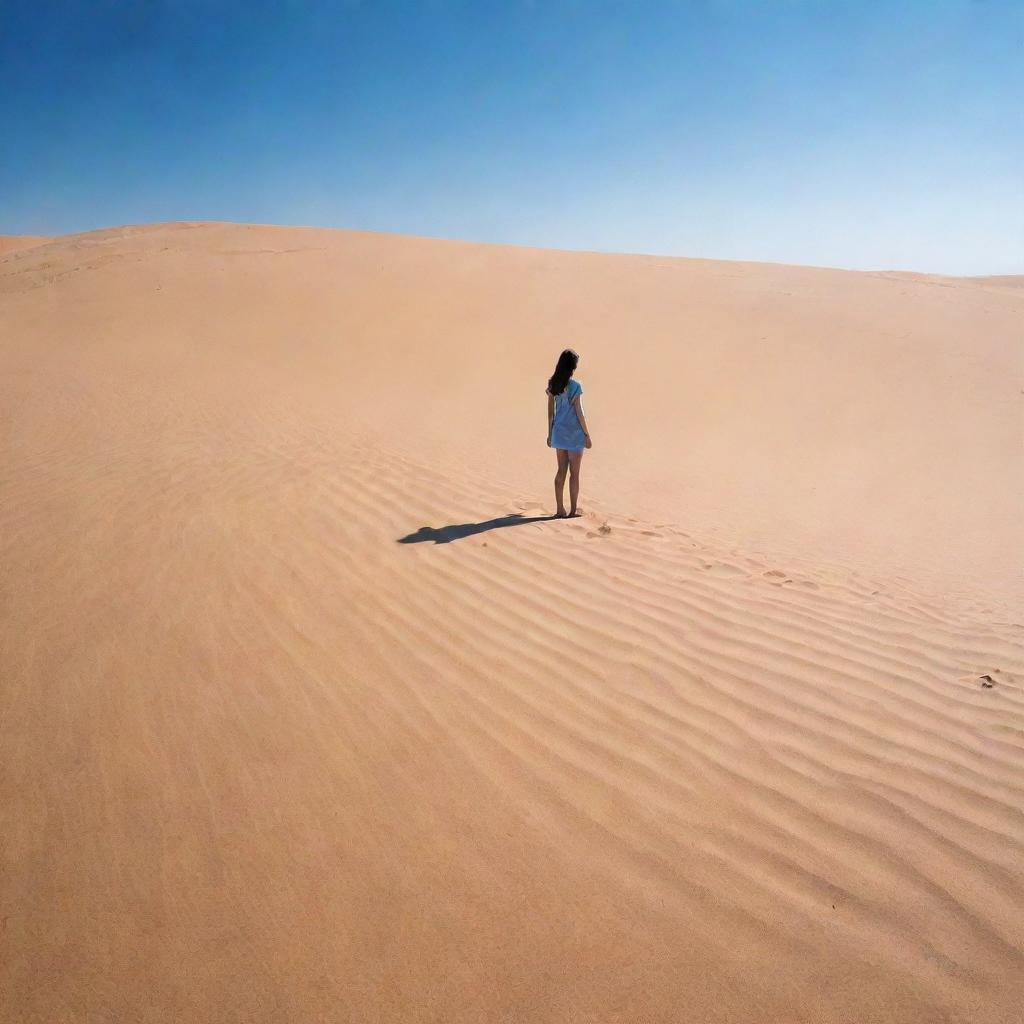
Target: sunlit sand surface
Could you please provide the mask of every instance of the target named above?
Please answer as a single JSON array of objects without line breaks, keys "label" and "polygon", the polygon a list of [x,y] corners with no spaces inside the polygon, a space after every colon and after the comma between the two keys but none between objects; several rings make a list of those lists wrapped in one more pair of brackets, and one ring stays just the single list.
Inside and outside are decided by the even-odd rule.
[{"label": "sunlit sand surface", "polygon": [[[1024,642],[1021,279],[967,279],[512,248],[350,232],[206,224],[104,230],[0,252],[0,1017],[5,1021],[392,1022],[1020,1022],[1024,998]],[[561,348],[576,347],[594,448],[583,460],[582,519],[552,522],[554,457],[542,439],[545,381]]]}]

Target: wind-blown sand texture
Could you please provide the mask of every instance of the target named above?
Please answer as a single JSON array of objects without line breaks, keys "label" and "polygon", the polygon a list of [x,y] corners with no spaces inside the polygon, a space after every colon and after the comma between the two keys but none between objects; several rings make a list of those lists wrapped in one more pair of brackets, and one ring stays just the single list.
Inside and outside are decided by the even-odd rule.
[{"label": "wind-blown sand texture", "polygon": [[[0,640],[0,1016],[4,1021],[391,1022],[1020,1022],[1024,995],[1024,471],[1021,461],[1024,291],[974,280],[486,246],[365,233],[177,223],[68,236],[0,259],[0,533],[3,630]],[[561,347],[576,346],[595,449],[584,458],[584,518],[549,522],[554,455],[543,444],[544,382]]]}]

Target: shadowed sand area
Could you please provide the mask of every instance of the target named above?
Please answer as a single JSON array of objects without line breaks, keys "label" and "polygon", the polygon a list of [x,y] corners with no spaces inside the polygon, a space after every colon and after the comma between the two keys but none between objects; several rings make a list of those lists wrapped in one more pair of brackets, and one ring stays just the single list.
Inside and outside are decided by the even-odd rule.
[{"label": "shadowed sand area", "polygon": [[[964,279],[488,246],[352,232],[174,223],[70,236],[0,256],[0,1020],[93,1021],[1018,1022],[1024,993],[1024,470],[1021,465],[1024,293],[1017,279]],[[582,519],[551,520],[554,458],[541,437],[545,380],[561,347],[576,347],[595,447],[583,460]]]}]

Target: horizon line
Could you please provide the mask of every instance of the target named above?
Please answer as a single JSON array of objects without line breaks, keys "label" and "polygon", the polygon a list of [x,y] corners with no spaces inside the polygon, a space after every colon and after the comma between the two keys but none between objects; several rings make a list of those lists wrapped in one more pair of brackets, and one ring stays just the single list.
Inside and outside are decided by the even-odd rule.
[{"label": "horizon line", "polygon": [[509,242],[397,231],[307,224],[179,218],[173,220],[132,222],[58,234],[11,233],[0,231],[0,239],[32,238],[40,240],[37,246],[31,246],[0,256],[0,261],[18,252],[66,239],[135,228],[223,226],[340,232],[344,233],[383,236],[462,245],[472,245],[580,255],[611,256],[784,267],[874,275],[885,274],[912,275],[916,277],[973,281],[1003,278],[1024,278],[1024,268],[1017,272],[1002,272],[962,275],[894,267],[860,268],[827,264],[796,263],[783,261],[697,256],[674,253],[532,245],[520,242]]}]

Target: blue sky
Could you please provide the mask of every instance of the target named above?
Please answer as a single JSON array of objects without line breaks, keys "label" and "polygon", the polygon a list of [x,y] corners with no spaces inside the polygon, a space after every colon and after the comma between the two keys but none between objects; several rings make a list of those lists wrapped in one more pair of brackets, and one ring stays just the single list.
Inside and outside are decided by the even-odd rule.
[{"label": "blue sky", "polygon": [[345,227],[558,247],[959,273],[1024,273],[1024,0],[703,0],[663,2],[592,0],[251,1],[185,0],[0,1],[0,233],[63,233],[127,223],[203,219]]}]

